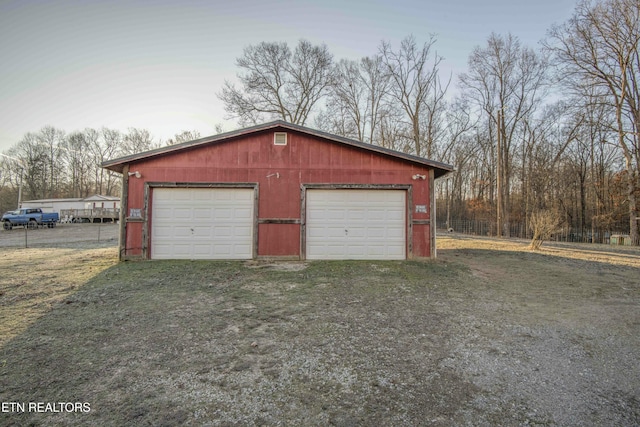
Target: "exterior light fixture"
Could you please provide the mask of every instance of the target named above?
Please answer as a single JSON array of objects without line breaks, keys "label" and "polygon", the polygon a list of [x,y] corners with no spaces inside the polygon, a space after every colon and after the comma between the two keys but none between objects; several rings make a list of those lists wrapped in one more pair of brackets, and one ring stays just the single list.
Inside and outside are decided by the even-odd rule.
[{"label": "exterior light fixture", "polygon": [[418,180],[419,179],[424,180],[426,179],[426,175],[416,174],[412,176],[413,181],[414,180]]},{"label": "exterior light fixture", "polygon": [[128,172],[128,176],[135,176],[135,178],[141,178],[141,175],[139,171],[134,171],[136,172]]}]

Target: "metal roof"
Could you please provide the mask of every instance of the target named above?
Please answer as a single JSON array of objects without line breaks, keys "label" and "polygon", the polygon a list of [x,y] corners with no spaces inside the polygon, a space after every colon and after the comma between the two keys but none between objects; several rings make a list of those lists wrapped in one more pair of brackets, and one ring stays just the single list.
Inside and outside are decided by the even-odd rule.
[{"label": "metal roof", "polygon": [[102,167],[122,174],[125,165],[132,162],[141,161],[178,152],[220,143],[243,136],[269,130],[288,130],[302,133],[360,149],[400,159],[424,166],[434,168],[436,179],[454,170],[453,166],[424,158],[347,138],[279,120],[271,122],[186,142],[130,155],[102,162]]},{"label": "metal roof", "polygon": [[55,203],[72,202],[95,201],[119,201],[121,197],[115,196],[108,196],[96,194],[85,198],[57,198],[43,199],[25,200],[21,203]]}]

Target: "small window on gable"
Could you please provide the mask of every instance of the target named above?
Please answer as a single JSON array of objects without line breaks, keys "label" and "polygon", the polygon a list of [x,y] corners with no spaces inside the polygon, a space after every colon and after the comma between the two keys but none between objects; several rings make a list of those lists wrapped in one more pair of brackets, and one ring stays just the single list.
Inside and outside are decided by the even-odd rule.
[{"label": "small window on gable", "polygon": [[275,132],[274,135],[274,145],[287,145],[287,133],[285,132]]}]

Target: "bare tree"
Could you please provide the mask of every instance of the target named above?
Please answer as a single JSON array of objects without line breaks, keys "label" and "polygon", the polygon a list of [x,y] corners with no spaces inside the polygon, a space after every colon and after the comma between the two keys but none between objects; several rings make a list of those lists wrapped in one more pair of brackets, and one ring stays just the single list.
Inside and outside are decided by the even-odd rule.
[{"label": "bare tree", "polygon": [[438,160],[453,165],[455,169],[444,181],[440,181],[444,187],[444,197],[446,201],[446,228],[450,229],[452,205],[454,194],[456,194],[458,205],[463,205],[463,182],[469,175],[469,167],[468,162],[477,155],[478,147],[473,140],[472,130],[476,125],[472,118],[468,103],[464,98],[456,97],[444,114],[445,126],[439,142],[435,147],[435,153]]},{"label": "bare tree", "polygon": [[[386,71],[390,79],[389,93],[394,101],[400,105],[405,114],[408,133],[407,138],[412,140],[414,153],[418,156],[431,156],[432,150],[432,141],[425,137],[430,133],[424,131],[425,121],[428,127],[432,122],[426,119],[428,100],[432,97],[432,109],[437,108],[437,104],[442,98],[441,88],[438,79],[438,67],[443,58],[433,51],[436,40],[434,36],[420,47],[412,35],[411,36],[403,39],[398,50],[394,51],[389,42],[383,42],[380,48],[380,53],[383,59]],[[431,115],[435,117],[437,111],[431,111]]]},{"label": "bare tree", "polygon": [[222,123],[216,123],[214,127],[214,134],[221,134],[226,132]]},{"label": "bare tree", "polygon": [[22,188],[24,179],[24,173],[25,165],[20,158],[17,157],[16,146],[0,155],[0,212],[19,207],[23,196]]},{"label": "bare tree", "polygon": [[571,194],[571,201],[574,196],[572,190],[562,185],[566,181],[563,177],[567,162],[567,149],[574,144],[578,134],[584,122],[584,116],[580,110],[572,108],[564,102],[560,101],[556,103],[545,105],[538,116],[523,117],[520,150],[520,157],[515,164],[513,180],[513,188],[520,184],[521,192],[515,192],[514,202],[512,208],[512,216],[523,224],[530,224],[533,213],[551,210],[558,215],[565,214],[565,219],[568,224],[572,224],[571,220],[566,216],[572,214],[573,204],[564,204],[564,198],[566,194]]},{"label": "bare tree", "polygon": [[426,144],[426,151],[425,156],[432,159],[437,144],[447,137],[448,128],[447,117],[447,103],[445,98],[451,79],[450,77],[445,86],[442,85],[438,76],[434,80],[432,90],[425,104],[425,113],[421,119],[425,135],[424,137]]},{"label": "bare tree", "polygon": [[492,33],[485,48],[476,47],[469,58],[469,72],[460,75],[460,81],[465,94],[478,109],[479,113],[488,117],[490,138],[495,141],[495,165],[497,225],[499,236],[503,233],[508,234],[509,215],[511,207],[510,192],[513,169],[512,162],[514,149],[522,135],[525,118],[532,117],[541,100],[543,87],[548,83],[547,76],[548,63],[544,58],[531,49],[521,46],[519,40],[511,35],[504,37]]},{"label": "bare tree", "polygon": [[238,88],[227,81],[218,96],[223,102],[230,117],[238,118],[241,124],[255,124],[266,117],[270,119],[277,118],[296,124],[304,125],[315,106],[332,82],[332,56],[325,45],[314,46],[309,41],[300,40],[293,53],[286,43],[271,43],[265,42],[245,48],[242,57],[238,58],[236,64],[243,71],[237,75],[242,87]]},{"label": "bare tree", "polygon": [[49,189],[49,178],[50,158],[47,147],[40,143],[39,135],[35,133],[28,133],[8,152],[12,156],[19,159],[24,169],[23,194],[23,200],[32,199],[42,199],[47,197]]},{"label": "bare tree", "polygon": [[376,136],[379,131],[380,122],[386,111],[385,99],[387,94],[389,79],[380,56],[364,57],[359,61],[342,60],[336,65],[335,74],[335,82],[328,94],[327,109],[320,114],[317,121],[317,126],[326,131],[370,143],[376,143]]},{"label": "bare tree", "polygon": [[330,88],[326,105],[326,110],[319,114],[316,122],[322,130],[358,140],[363,142],[367,124],[367,93],[362,78],[358,62],[351,60],[342,59],[335,66],[335,82]]},{"label": "bare tree", "polygon": [[92,187],[91,174],[96,165],[94,165],[90,149],[90,145],[86,137],[86,133],[80,132],[74,132],[65,139],[63,150],[63,155],[66,159],[70,175],[69,194],[74,197],[85,197],[89,196]]},{"label": "bare tree", "polygon": [[[637,193],[640,187],[639,174],[640,148],[640,3],[636,0],[605,0],[594,4],[588,0],[579,3],[572,18],[564,25],[555,27],[550,31],[550,41],[547,46],[557,59],[560,65],[559,70],[565,82],[571,85],[575,92],[608,104],[615,112],[615,130],[617,134],[617,142],[623,153],[625,164],[630,231],[633,244],[640,245],[637,219],[639,215]],[[597,99],[593,97],[594,89],[601,95]]]},{"label": "bare tree", "polygon": [[367,98],[367,105],[366,109],[369,120],[368,134],[364,133],[364,141],[375,144],[376,136],[379,132],[380,124],[384,117],[388,117],[389,105],[385,100],[388,96],[389,86],[390,82],[388,73],[386,73],[383,58],[379,55],[362,58],[360,64],[362,82],[366,88]]},{"label": "bare tree", "polygon": [[148,130],[144,129],[129,128],[128,133],[123,136],[120,148],[121,155],[126,155],[138,153],[149,150],[153,144],[153,140]]},{"label": "bare tree", "polygon": [[103,128],[99,131],[92,129],[85,129],[85,134],[87,138],[94,161],[95,168],[94,170],[95,176],[94,180],[95,184],[95,192],[99,194],[111,195],[115,193],[116,183],[116,177],[113,176],[100,166],[104,161],[118,157],[121,153],[123,136],[119,131],[107,128]]},{"label": "bare tree", "polygon": [[385,108],[380,116],[378,128],[376,132],[376,145],[406,153],[415,153],[412,140],[406,138],[406,125],[402,122],[403,118],[402,112],[395,108]]},{"label": "bare tree", "polygon": [[196,130],[190,131],[183,131],[177,134],[172,138],[169,139],[166,143],[166,145],[173,145],[198,139],[201,137],[200,132]]},{"label": "bare tree", "polygon": [[63,158],[61,151],[57,148],[63,143],[64,137],[64,131],[57,129],[52,126],[46,126],[41,129],[37,135],[37,140],[39,144],[46,148],[47,152],[48,162],[46,166],[48,178],[47,179],[48,183],[46,197],[57,197],[56,193],[65,177],[61,172],[65,170],[62,164]]}]

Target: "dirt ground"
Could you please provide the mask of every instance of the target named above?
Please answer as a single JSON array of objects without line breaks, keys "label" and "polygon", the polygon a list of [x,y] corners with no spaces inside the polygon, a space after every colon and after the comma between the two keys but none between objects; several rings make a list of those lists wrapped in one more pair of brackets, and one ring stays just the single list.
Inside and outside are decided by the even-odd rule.
[{"label": "dirt ground", "polygon": [[588,426],[639,426],[640,422],[640,249],[605,246],[546,244],[538,254],[526,250],[527,242],[446,235],[438,239],[439,260],[424,262],[201,262],[177,261],[116,263],[115,241],[60,243],[30,249],[0,249],[0,402],[85,402],[91,411],[4,411],[0,412],[0,425],[208,425],[219,426],[270,425],[510,426],[531,425]]}]

